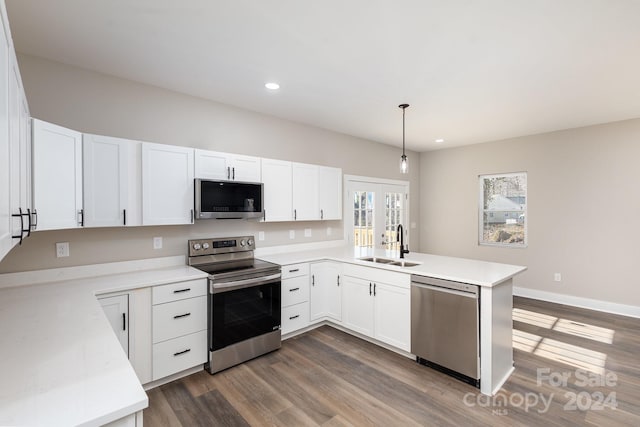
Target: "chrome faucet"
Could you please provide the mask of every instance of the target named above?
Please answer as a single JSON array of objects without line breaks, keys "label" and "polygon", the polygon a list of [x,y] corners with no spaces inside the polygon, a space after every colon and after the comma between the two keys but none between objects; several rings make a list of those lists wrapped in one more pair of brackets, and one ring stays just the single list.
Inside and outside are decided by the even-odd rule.
[{"label": "chrome faucet", "polygon": [[406,249],[405,250],[404,241],[404,236],[403,228],[402,224],[398,224],[397,229],[397,239],[400,243],[400,258],[404,259],[404,255],[409,253],[408,244]]}]

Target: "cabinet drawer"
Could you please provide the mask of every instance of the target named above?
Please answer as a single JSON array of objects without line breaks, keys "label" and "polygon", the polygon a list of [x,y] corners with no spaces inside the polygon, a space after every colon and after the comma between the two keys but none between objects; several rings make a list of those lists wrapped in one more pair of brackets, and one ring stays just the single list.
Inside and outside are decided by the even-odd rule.
[{"label": "cabinet drawer", "polygon": [[302,303],[282,308],[281,316],[281,332],[283,335],[308,326],[309,322],[309,305],[307,301]]},{"label": "cabinet drawer", "polygon": [[410,288],[410,274],[391,271],[373,267],[369,267],[351,264],[345,264],[343,271],[344,275],[362,279],[363,280],[381,283],[385,283],[406,288]]},{"label": "cabinet drawer", "polygon": [[282,280],[281,292],[282,294],[281,303],[283,307],[298,304],[309,300],[309,279],[307,275],[303,276]]},{"label": "cabinet drawer", "polygon": [[207,359],[207,330],[198,332],[153,345],[153,381],[167,376],[193,367],[205,363]]},{"label": "cabinet drawer", "polygon": [[188,334],[207,329],[207,296],[202,296],[194,298],[158,305],[154,305],[152,309],[153,329],[153,343],[156,343]]},{"label": "cabinet drawer", "polygon": [[207,294],[207,278],[193,280],[152,287],[152,304],[160,304],[199,296]]},{"label": "cabinet drawer", "polygon": [[284,279],[301,276],[309,274],[309,263],[301,263],[299,264],[294,264],[282,266],[281,271],[282,269],[282,279]]}]

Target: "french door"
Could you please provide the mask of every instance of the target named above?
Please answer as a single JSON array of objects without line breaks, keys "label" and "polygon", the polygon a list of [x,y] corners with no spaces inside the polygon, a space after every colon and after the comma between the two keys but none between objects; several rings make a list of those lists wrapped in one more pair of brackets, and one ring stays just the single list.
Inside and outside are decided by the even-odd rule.
[{"label": "french door", "polygon": [[347,241],[355,247],[360,248],[373,248],[394,251],[399,249],[399,237],[397,233],[398,224],[402,224],[405,232],[405,244],[407,244],[408,220],[408,183],[400,182],[388,182],[372,179],[356,177],[346,177],[345,229]]}]

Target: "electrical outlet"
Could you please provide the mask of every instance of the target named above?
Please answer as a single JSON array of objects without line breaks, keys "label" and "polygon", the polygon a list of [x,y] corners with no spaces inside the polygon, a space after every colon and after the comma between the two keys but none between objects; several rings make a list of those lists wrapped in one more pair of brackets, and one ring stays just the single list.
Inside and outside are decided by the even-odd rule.
[{"label": "electrical outlet", "polygon": [[329,236],[333,235],[332,234],[332,229],[331,227],[327,227],[326,231],[326,235]]},{"label": "electrical outlet", "polygon": [[304,229],[304,237],[312,237],[312,229],[308,228]]},{"label": "electrical outlet", "polygon": [[554,281],[557,282],[561,282],[562,278],[561,277],[561,273],[555,273],[554,276]]},{"label": "electrical outlet", "polygon": [[61,257],[69,257],[69,242],[59,242],[61,243],[56,243],[56,257],[60,258]]},{"label": "electrical outlet", "polygon": [[153,248],[156,249],[162,249],[163,245],[163,238],[161,237],[154,237],[153,240]]},{"label": "electrical outlet", "polygon": [[289,238],[291,239],[295,239],[295,230],[289,230]]},{"label": "electrical outlet", "polygon": [[263,231],[259,231],[258,234],[258,240],[260,241],[264,241],[265,239],[265,232]]}]

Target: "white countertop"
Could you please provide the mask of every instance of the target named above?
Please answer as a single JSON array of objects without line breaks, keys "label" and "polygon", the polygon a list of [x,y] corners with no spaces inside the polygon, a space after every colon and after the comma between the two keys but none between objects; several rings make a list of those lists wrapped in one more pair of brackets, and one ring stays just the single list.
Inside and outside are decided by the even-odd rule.
[{"label": "white countertop", "polygon": [[404,261],[416,262],[421,264],[411,267],[401,267],[367,261],[361,261],[357,258],[368,257],[374,257],[400,260],[398,252],[379,249],[355,249],[350,246],[343,245],[318,249],[275,253],[269,255],[268,250],[260,252],[256,255],[260,259],[282,265],[323,260],[330,260],[355,264],[395,271],[466,283],[486,287],[492,287],[509,279],[527,269],[528,267],[468,259],[442,256],[419,253],[410,253],[405,255]]},{"label": "white countertop", "polygon": [[205,273],[187,266],[174,266],[145,271],[137,271],[90,278],[81,278],[54,283],[8,287],[0,291],[0,425],[46,426],[102,425],[148,407],[148,399],[97,300],[95,295],[205,277]]}]

